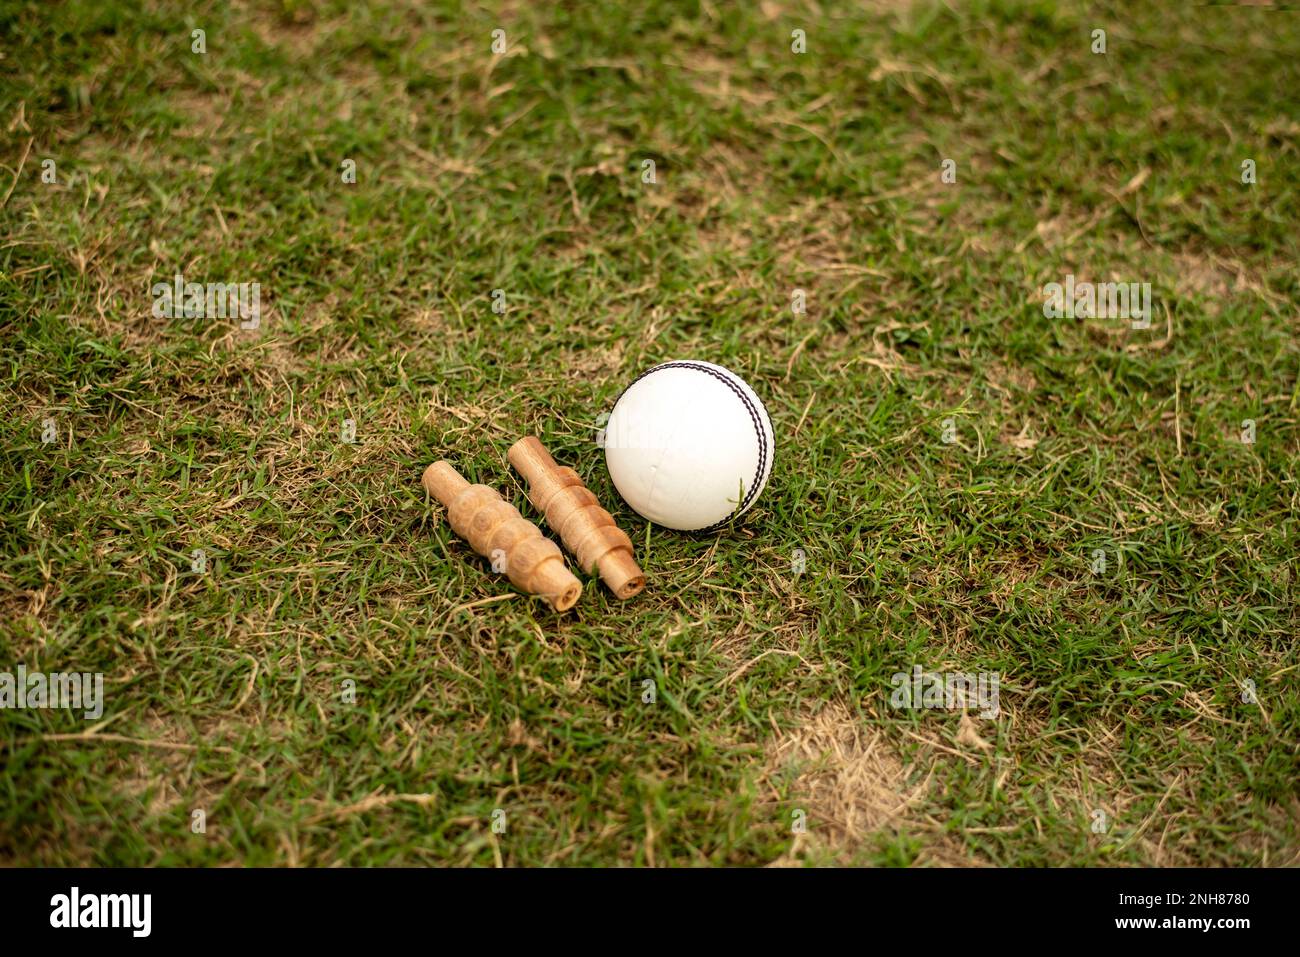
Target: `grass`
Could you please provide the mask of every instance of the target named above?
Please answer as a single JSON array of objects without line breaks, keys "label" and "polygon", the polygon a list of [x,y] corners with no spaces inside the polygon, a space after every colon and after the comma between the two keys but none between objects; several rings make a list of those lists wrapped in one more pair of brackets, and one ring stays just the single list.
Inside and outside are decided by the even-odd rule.
[{"label": "grass", "polygon": [[[53,865],[728,864],[1295,865],[1300,845],[1296,612],[1300,168],[1293,91],[1300,87],[1300,14],[1260,8],[1030,2],[709,4],[205,3],[3,2],[0,18],[0,234],[0,669],[104,672],[107,709],[97,723],[65,710],[0,710],[0,861]],[[779,443],[770,486],[745,520],[718,536],[689,537],[646,526],[614,493],[593,435],[600,415],[638,371],[677,356],[719,361],[745,376],[769,405]],[[593,580],[568,616],[515,593],[457,540],[418,482],[424,465],[445,456],[534,516],[504,450],[531,431],[578,471],[637,541],[650,588],[620,605]],[[1001,675],[999,718],[889,707],[891,676],[915,666]],[[1117,319],[1045,319],[1041,288],[1066,276],[1153,284],[1152,328]],[[189,281],[261,283],[263,322],[152,316],[151,285],[181,272]],[[791,53],[791,30],[806,30],[807,53]]]}]

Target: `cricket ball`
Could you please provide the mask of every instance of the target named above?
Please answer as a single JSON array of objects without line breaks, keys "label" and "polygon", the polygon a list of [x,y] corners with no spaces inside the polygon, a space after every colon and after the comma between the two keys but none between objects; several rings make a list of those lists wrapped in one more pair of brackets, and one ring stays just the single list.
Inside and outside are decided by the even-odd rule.
[{"label": "cricket ball", "polygon": [[606,462],[614,485],[629,506],[646,519],[674,530],[710,531],[744,514],[752,507],[768,481],[773,462],[774,434],[768,411],[753,389],[737,374],[719,365],[697,360],[673,360],[647,369],[624,390],[611,412],[604,431]]}]

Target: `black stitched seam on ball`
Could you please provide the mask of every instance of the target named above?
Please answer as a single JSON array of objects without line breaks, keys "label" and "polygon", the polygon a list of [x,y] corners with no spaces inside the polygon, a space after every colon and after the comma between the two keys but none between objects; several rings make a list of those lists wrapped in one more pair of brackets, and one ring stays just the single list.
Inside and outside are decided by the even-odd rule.
[{"label": "black stitched seam on ball", "polygon": [[753,483],[738,507],[727,517],[711,525],[694,529],[686,529],[682,531],[702,533],[713,531],[726,524],[733,516],[744,512],[752,502],[760,483],[766,462],[767,454],[766,436],[756,409],[746,394],[729,377],[710,367],[692,362],[675,361],[658,365],[648,369],[630,383],[619,396],[619,400],[633,385],[654,372],[671,368],[684,368],[707,373],[722,382],[740,399],[751,419],[759,444],[759,456]]}]

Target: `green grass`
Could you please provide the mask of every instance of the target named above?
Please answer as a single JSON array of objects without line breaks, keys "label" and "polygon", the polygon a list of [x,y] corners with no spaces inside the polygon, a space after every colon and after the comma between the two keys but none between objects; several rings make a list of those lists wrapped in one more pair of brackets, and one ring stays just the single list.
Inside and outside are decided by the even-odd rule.
[{"label": "green grass", "polygon": [[[0,860],[22,864],[928,864],[1294,865],[1300,843],[1296,613],[1300,164],[1293,92],[1300,87],[1300,13],[1255,8],[1025,2],[818,4],[616,4],[210,3],[2,2],[0,25],[0,231],[0,669],[104,671],[108,698],[101,722],[54,710],[0,710]],[[747,377],[769,406],[779,442],[770,487],[743,522],[716,537],[649,529],[613,492],[593,430],[623,386],[650,364],[679,356],[719,361]],[[445,456],[535,517],[504,450],[531,431],[578,471],[637,541],[650,588],[621,605],[592,580],[575,612],[561,617],[512,590],[456,539],[418,481],[424,465]],[[857,826],[840,818],[855,788],[810,789],[842,757],[777,758],[829,708],[879,739],[902,810]],[[1001,673],[1001,715],[965,735],[959,713],[890,709],[890,675],[913,668]],[[1067,276],[1152,283],[1152,329],[1115,319],[1045,319],[1040,288]],[[150,286],[180,272],[190,281],[261,283],[263,322],[152,317]],[[495,28],[507,30],[508,56],[490,52]],[[808,53],[791,53],[793,28],[807,30]],[[1107,29],[1107,54],[1090,52],[1094,28]],[[194,548],[210,556],[206,574],[189,571]],[[207,54],[190,52],[193,28],[206,30]]]}]

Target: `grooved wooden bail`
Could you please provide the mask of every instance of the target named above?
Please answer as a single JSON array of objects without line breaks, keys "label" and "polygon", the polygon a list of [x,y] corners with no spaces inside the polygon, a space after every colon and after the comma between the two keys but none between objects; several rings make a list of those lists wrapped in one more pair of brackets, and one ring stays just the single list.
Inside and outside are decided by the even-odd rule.
[{"label": "grooved wooden bail", "polygon": [[504,570],[511,582],[523,591],[546,598],[556,611],[566,611],[575,604],[582,590],[582,584],[568,569],[560,549],[493,489],[484,485],[470,485],[450,463],[444,460],[431,464],[424,472],[422,482],[425,488],[447,508],[449,525],[481,556],[504,563]]},{"label": "grooved wooden bail", "polygon": [[508,451],[508,460],[528,482],[530,502],[544,515],[549,526],[559,534],[566,549],[575,556],[581,568],[590,575],[595,568],[612,592],[620,599],[632,598],[645,587],[645,576],[634,559],[631,541],[571,468],[558,466],[541,442],[534,436],[527,436],[515,443]]}]

